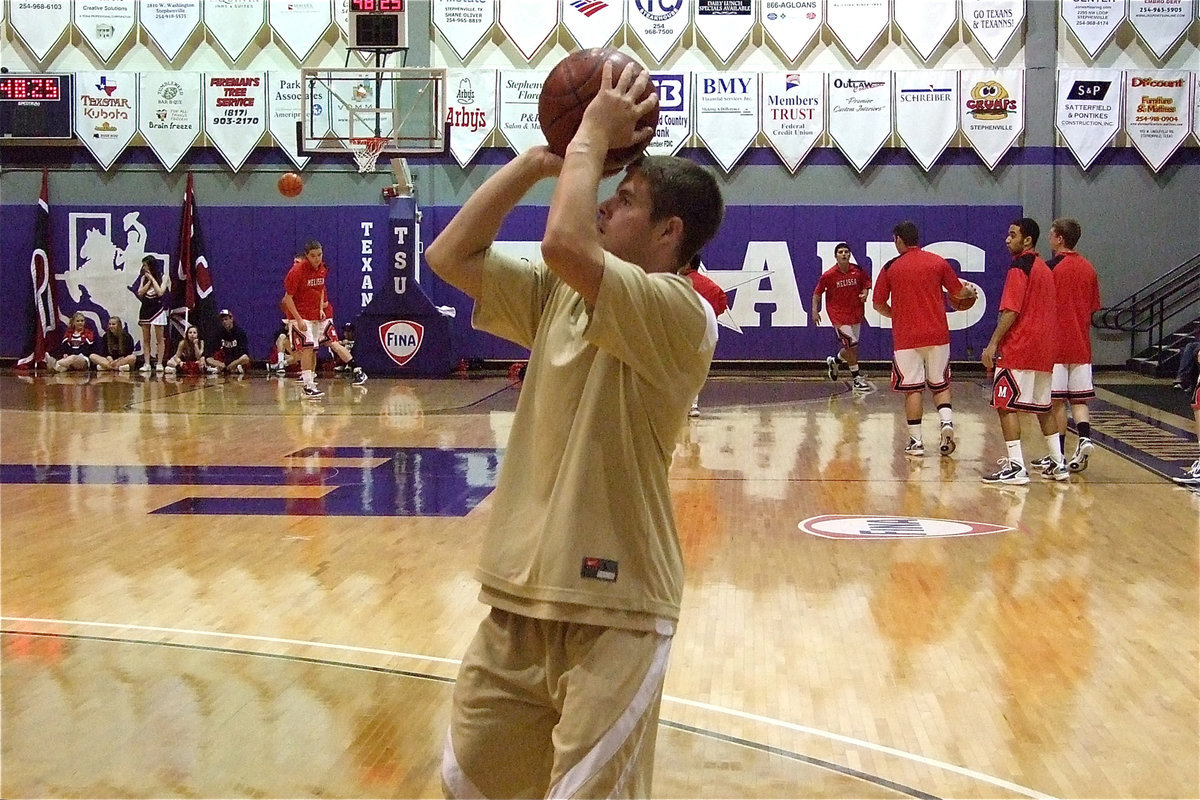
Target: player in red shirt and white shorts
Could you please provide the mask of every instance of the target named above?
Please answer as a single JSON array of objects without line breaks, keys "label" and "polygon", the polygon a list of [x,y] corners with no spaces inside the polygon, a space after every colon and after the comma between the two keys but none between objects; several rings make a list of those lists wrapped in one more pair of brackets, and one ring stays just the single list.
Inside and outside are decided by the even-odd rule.
[{"label": "player in red shirt and white shorts", "polygon": [[[1174,478],[1175,482],[1187,485],[1200,485],[1200,456],[1184,472],[1183,476]],[[1196,433],[1198,445],[1200,445],[1200,382],[1198,382],[1193,393],[1192,407],[1194,415]],[[1197,363],[1200,364],[1200,353],[1197,353]]]},{"label": "player in red shirt and white shorts", "polygon": [[826,357],[827,373],[830,380],[837,380],[839,363],[846,363],[850,367],[853,389],[866,390],[871,388],[860,375],[857,352],[864,315],[864,306],[871,287],[871,281],[866,272],[850,261],[852,254],[849,245],[844,242],[835,246],[835,265],[822,273],[814,290],[812,301],[813,320],[821,325],[822,293],[827,297],[826,309],[840,344],[840,349],[837,355]]},{"label": "player in red shirt and white shorts", "polygon": [[924,456],[924,449],[921,431],[924,388],[931,390],[940,420],[939,449],[942,455],[950,455],[956,447],[950,389],[950,339],[943,288],[953,297],[960,299],[975,295],[974,287],[962,283],[946,260],[919,247],[919,231],[914,223],[905,221],[893,228],[894,242],[899,255],[887,263],[878,273],[873,295],[873,306],[882,315],[892,320],[894,348],[892,390],[904,393],[909,440],[904,452],[911,456]]},{"label": "player in red shirt and white shorts", "polygon": [[301,370],[302,396],[309,399],[323,398],[324,394],[315,383],[316,348],[321,339],[325,320],[327,267],[323,260],[323,249],[320,243],[314,240],[305,245],[303,256],[297,256],[285,278],[285,293],[281,305],[292,327],[294,344],[299,351]]},{"label": "player in red shirt and white shorts", "polygon": [[1051,464],[1042,470],[1043,477],[1063,481],[1068,475],[1051,408],[1051,380],[1055,357],[1056,307],[1054,280],[1049,268],[1034,249],[1040,234],[1040,227],[1031,218],[1021,218],[1009,226],[1006,242],[1013,259],[1008,271],[1000,303],[1000,319],[980,359],[988,370],[995,369],[992,404],[998,414],[1008,453],[1000,462],[1000,470],[982,478],[983,483],[1021,485],[1029,483],[1021,446],[1021,422],[1016,412],[1036,413],[1050,453]]},{"label": "player in red shirt and white shorts", "polygon": [[[1079,438],[1075,452],[1067,462],[1068,471],[1079,472],[1086,469],[1089,455],[1094,447],[1090,437],[1090,422],[1088,401],[1095,396],[1092,375],[1092,354],[1090,332],[1092,314],[1101,308],[1098,280],[1095,270],[1088,260],[1074,250],[1081,236],[1079,221],[1069,218],[1060,218],[1053,221],[1049,236],[1050,244],[1055,256],[1047,263],[1053,273],[1057,305],[1057,323],[1054,335],[1057,346],[1052,378],[1052,409],[1064,455],[1067,426],[1067,405],[1076,424]],[[1045,468],[1048,456],[1032,465]]]}]

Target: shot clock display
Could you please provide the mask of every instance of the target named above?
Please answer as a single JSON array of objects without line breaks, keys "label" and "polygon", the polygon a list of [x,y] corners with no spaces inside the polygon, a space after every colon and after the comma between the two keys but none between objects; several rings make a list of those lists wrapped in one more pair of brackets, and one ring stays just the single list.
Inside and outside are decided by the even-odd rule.
[{"label": "shot clock display", "polygon": [[73,137],[72,114],[74,99],[72,74],[34,74],[0,73],[0,139],[68,139]]},{"label": "shot clock display", "polygon": [[395,50],[407,48],[406,0],[350,0],[349,11],[349,48],[354,49],[381,50]]}]

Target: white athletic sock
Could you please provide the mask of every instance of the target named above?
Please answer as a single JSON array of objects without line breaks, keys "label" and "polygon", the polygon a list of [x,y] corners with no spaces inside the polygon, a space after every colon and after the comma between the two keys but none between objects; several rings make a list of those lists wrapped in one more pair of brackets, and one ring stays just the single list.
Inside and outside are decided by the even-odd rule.
[{"label": "white athletic sock", "polygon": [[301,370],[301,378],[304,385],[312,387],[315,387],[315,378],[314,371],[310,370]]},{"label": "white athletic sock", "polygon": [[1064,456],[1060,439],[1057,433],[1044,437],[1051,457],[1055,464],[1060,465],[1064,465]]},{"label": "white athletic sock", "polygon": [[1008,458],[1024,469],[1023,453],[1020,439],[1006,442]]}]

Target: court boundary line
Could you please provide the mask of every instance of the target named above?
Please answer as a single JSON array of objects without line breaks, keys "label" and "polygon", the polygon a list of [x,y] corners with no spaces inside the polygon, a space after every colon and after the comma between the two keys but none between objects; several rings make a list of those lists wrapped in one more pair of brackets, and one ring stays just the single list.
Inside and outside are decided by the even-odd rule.
[{"label": "court boundary line", "polygon": [[[855,746],[954,773],[1037,800],[1056,800],[1053,796],[983,773],[928,757],[832,732],[726,707],[664,694],[664,701],[741,719]],[[43,624],[118,629],[252,641],[266,643],[304,646],[353,653],[359,653],[461,666],[461,660],[349,645],[256,635],[168,627],[58,619],[0,616],[0,623]],[[39,632],[8,631],[14,635],[35,635]],[[55,634],[51,631],[42,633]]]}]

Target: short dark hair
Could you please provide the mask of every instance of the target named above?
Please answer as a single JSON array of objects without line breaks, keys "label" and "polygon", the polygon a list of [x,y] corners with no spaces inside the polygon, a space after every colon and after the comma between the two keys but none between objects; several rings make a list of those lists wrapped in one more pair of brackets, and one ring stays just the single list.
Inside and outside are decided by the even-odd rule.
[{"label": "short dark hair", "polygon": [[687,264],[716,233],[723,219],[724,205],[719,185],[711,172],[686,159],[672,156],[643,156],[628,167],[627,175],[633,174],[635,170],[647,178],[650,186],[651,204],[651,218],[657,221],[673,216],[679,217],[683,223],[683,234],[677,255],[680,266]]},{"label": "short dark hair", "polygon": [[837,251],[842,249],[851,250],[849,244],[845,242],[841,242],[836,245],[834,251],[836,255]]},{"label": "short dark hair", "polygon": [[1040,235],[1040,227],[1036,221],[1031,218],[1023,217],[1012,222],[1011,225],[1017,226],[1022,237],[1031,239],[1031,246],[1036,246]]},{"label": "short dark hair", "polygon": [[910,221],[904,221],[897,224],[893,229],[893,235],[900,238],[903,243],[909,247],[916,247],[919,243],[919,231],[915,223]]},{"label": "short dark hair", "polygon": [[1068,247],[1073,249],[1077,244],[1082,234],[1082,230],[1078,221],[1072,218],[1063,217],[1055,219],[1052,223],[1051,229],[1059,235]]},{"label": "short dark hair", "polygon": [[315,240],[309,240],[304,246],[303,253],[307,254],[308,253],[316,249],[323,249],[323,248],[320,242],[314,239]]}]

